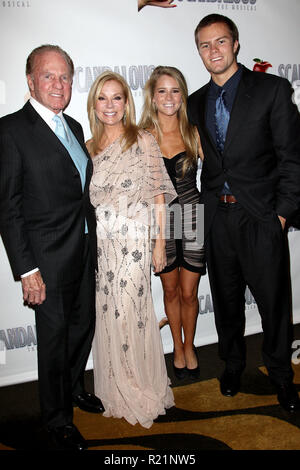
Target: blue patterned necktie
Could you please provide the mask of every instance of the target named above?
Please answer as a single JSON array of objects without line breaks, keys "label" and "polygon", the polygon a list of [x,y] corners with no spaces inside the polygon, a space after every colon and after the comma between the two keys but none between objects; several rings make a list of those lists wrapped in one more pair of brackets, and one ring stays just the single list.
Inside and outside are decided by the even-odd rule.
[{"label": "blue patterned necktie", "polygon": [[53,120],[56,124],[55,134],[59,137],[67,141],[69,141],[67,133],[64,125],[61,119],[58,115],[53,116]]},{"label": "blue patterned necktie", "polygon": [[[224,89],[221,89],[218,97],[216,101],[215,123],[216,127],[216,139],[217,147],[220,153],[223,154],[227,131],[230,115],[224,99],[225,91]],[[221,194],[231,194],[231,191],[227,182],[225,181],[223,189]]]},{"label": "blue patterned necktie", "polygon": [[215,121],[216,129],[216,137],[217,147],[221,154],[223,153],[226,136],[228,124],[230,118],[230,114],[226,106],[224,98],[225,93],[226,93],[224,89],[221,89],[220,93],[216,101]]}]

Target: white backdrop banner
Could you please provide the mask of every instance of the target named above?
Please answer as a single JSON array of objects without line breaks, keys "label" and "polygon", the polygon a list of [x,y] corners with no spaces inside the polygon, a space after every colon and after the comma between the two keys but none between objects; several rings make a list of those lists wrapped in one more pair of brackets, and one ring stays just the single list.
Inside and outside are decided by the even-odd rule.
[{"label": "white backdrop banner", "polygon": [[[29,96],[25,76],[25,61],[32,49],[44,43],[58,44],[69,53],[75,64],[75,72],[72,101],[66,112],[82,123],[87,141],[90,136],[86,107],[88,91],[95,78],[106,69],[117,71],[126,78],[131,88],[139,117],[143,100],[143,86],[156,65],[171,65],[180,69],[185,76],[191,93],[206,83],[210,78],[200,60],[194,41],[194,30],[201,18],[211,13],[225,14],[235,21],[240,31],[241,48],[238,60],[250,69],[257,68],[263,73],[271,73],[288,78],[295,88],[294,98],[299,107],[300,96],[299,29],[300,1],[294,0],[174,0],[175,8],[166,9],[148,6],[138,12],[136,0],[0,0],[0,36],[1,40],[0,59],[0,117],[21,108]],[[0,245],[0,290],[1,294],[0,337],[0,386],[37,379],[36,338],[34,311],[22,304],[21,284],[13,279],[7,257],[1,240]],[[208,275],[200,280],[199,295],[200,308],[195,341],[196,346],[217,342]],[[300,281],[300,233],[293,229],[289,234],[293,296],[293,323],[300,323],[300,291],[296,289]],[[245,299],[246,313],[246,334],[261,332],[261,322],[252,294],[247,290]],[[153,276],[152,283],[155,309],[158,320],[165,317],[160,280]],[[170,352],[173,347],[169,326],[165,325],[161,331],[165,353]],[[92,368],[92,357],[87,365]],[[261,59],[260,64],[253,59]]]}]

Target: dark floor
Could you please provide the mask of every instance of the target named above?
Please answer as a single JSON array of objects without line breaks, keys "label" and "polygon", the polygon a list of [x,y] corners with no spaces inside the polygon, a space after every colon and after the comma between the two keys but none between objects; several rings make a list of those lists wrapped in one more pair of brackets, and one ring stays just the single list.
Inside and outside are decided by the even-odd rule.
[{"label": "dark floor", "polygon": [[[5,387],[0,387],[0,423],[9,420],[13,420],[14,418],[39,416],[38,382],[34,381]],[[197,347],[201,376],[200,380],[206,380],[220,376],[223,370],[223,363],[218,357],[218,351],[217,344],[203,346],[198,348]],[[247,365],[244,376],[247,376],[247,371],[263,365],[261,356],[262,334],[257,334],[246,337],[247,349]],[[189,383],[188,379],[179,382],[173,374],[172,365],[172,353],[165,356],[169,376],[173,386],[185,385]],[[93,392],[93,371],[86,371],[86,389]],[[294,326],[294,339],[300,340],[300,324]]]},{"label": "dark floor", "polygon": [[[27,383],[4,387],[0,387],[0,444],[13,443],[15,448],[20,449],[24,449],[29,442],[35,442],[35,448],[39,449],[39,441],[44,439],[43,433],[41,428],[39,407],[38,386],[38,382],[29,382]],[[260,375],[258,368],[263,365],[261,357],[262,335],[259,334],[246,337],[247,351],[247,366],[243,376],[241,390],[245,389],[249,393],[270,394],[274,393],[272,386],[263,374]],[[197,348],[201,374],[200,381],[215,378],[219,378],[223,370],[223,363],[219,360],[217,344],[213,344]],[[172,366],[172,353],[165,356],[169,376],[172,382],[172,386],[188,385],[189,380],[177,381],[173,373]],[[87,391],[93,391],[93,371],[86,371],[86,387]],[[294,326],[294,339],[300,340],[300,324]],[[253,382],[253,373],[255,373],[255,386]],[[17,436],[22,436],[20,442]]]}]

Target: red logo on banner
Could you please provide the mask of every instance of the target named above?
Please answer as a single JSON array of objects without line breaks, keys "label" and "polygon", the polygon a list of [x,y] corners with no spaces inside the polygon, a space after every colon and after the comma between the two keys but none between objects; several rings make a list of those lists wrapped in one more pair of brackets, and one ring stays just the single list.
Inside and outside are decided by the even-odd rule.
[{"label": "red logo on banner", "polygon": [[272,66],[269,62],[261,60],[261,59],[256,58],[254,59],[253,59],[255,63],[253,69],[253,71],[263,72],[266,73],[269,67],[273,67]]}]

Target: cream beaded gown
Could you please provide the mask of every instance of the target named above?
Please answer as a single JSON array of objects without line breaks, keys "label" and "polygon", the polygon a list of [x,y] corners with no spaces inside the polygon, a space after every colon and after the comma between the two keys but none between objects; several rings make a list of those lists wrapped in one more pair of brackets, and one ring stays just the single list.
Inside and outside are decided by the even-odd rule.
[{"label": "cream beaded gown", "polygon": [[155,195],[164,193],[166,203],[175,198],[176,193],[166,170],[157,144],[152,135],[145,131],[141,131],[137,143],[123,153],[121,149],[122,142],[120,138],[93,159],[94,171],[90,187],[91,202],[96,209],[98,249],[98,274],[96,290],[96,303],[97,311],[95,336],[93,346],[95,393],[102,401],[105,408],[104,416],[123,417],[131,424],[139,423],[149,429],[157,415],[165,414],[165,409],[174,405],[173,395],[167,375],[160,333],[152,302],[150,266],[151,262],[150,241],[151,212]]}]

